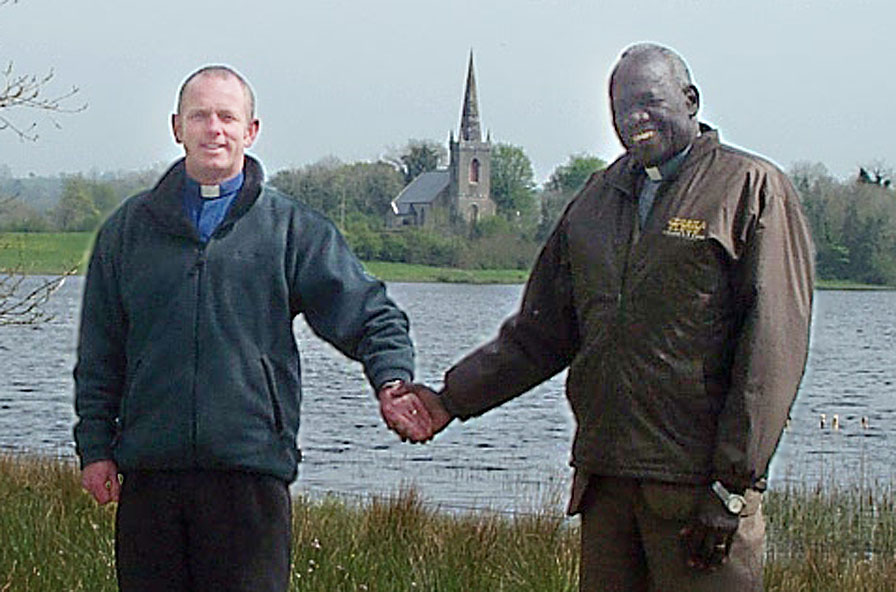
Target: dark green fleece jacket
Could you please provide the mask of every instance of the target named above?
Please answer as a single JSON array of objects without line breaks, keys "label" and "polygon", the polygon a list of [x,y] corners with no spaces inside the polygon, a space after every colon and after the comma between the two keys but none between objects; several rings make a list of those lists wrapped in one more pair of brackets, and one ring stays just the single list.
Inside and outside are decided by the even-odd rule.
[{"label": "dark green fleece jacket", "polygon": [[122,472],[138,469],[216,469],[260,472],[293,481],[300,456],[296,443],[300,417],[301,381],[299,354],[291,322],[302,313],[315,332],[346,355],[362,363],[369,382],[376,390],[388,380],[413,378],[413,350],[406,315],[388,298],[383,284],[365,273],[332,223],[296,201],[263,184],[261,165],[247,156],[244,186],[223,222],[205,245],[184,213],[181,196],[185,175],[183,160],[175,164],[152,190],[128,199],[99,230],[84,289],[75,379],[77,423],[74,435],[82,465],[113,458]]}]

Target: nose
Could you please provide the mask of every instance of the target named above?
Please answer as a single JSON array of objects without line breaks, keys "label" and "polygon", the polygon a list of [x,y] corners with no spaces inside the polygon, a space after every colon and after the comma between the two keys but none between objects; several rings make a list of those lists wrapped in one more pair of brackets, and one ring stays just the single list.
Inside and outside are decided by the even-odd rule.
[{"label": "nose", "polygon": [[213,113],[207,119],[207,130],[216,134],[221,132],[223,128],[223,122],[217,115]]}]

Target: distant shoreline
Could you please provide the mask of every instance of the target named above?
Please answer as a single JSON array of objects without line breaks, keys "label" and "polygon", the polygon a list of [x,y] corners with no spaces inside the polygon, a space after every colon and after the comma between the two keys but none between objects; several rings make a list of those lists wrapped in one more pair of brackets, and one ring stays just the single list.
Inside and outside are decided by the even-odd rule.
[{"label": "distant shoreline", "polygon": [[[93,232],[67,233],[0,233],[0,273],[12,271],[32,275],[53,275],[62,274],[76,268],[76,274],[83,274],[86,270],[90,247],[94,236]],[[522,284],[528,279],[528,270],[506,269],[465,269],[438,267],[402,263],[375,261],[364,261],[367,272],[386,282],[496,284]],[[872,285],[834,280],[821,280],[815,285],[818,290],[896,290],[896,286]]]}]

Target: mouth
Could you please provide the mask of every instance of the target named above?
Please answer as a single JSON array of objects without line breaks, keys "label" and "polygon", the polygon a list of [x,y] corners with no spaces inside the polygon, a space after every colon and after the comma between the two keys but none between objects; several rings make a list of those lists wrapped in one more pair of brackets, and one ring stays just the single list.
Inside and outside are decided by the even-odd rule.
[{"label": "mouth", "polygon": [[636,144],[647,141],[651,139],[656,135],[656,130],[649,129],[634,134],[630,136],[632,143]]},{"label": "mouth", "polygon": [[203,150],[212,152],[225,149],[225,145],[217,144],[202,144],[201,147]]}]

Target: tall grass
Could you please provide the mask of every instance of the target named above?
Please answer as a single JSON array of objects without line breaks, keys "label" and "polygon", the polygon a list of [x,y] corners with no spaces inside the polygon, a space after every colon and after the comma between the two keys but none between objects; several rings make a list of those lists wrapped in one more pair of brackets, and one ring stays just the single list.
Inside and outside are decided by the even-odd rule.
[{"label": "tall grass", "polygon": [[896,590],[896,498],[891,484],[847,485],[829,483],[810,486],[790,486],[780,491],[771,491],[766,495],[765,506],[768,530],[766,577],[767,589],[785,592],[808,591],[862,591],[867,592]]},{"label": "tall grass", "polygon": [[[558,592],[576,590],[578,563],[578,528],[551,509],[509,517],[494,513],[452,514],[427,506],[414,490],[401,490],[393,498],[354,503],[331,497],[314,501],[301,497],[294,501],[292,590],[315,592],[365,591],[490,592],[531,591]],[[812,591],[866,592],[896,590],[896,500],[891,486],[844,487],[831,484],[792,487],[767,493],[765,507],[768,526],[766,590],[781,592]],[[77,470],[71,463],[54,459],[0,456],[0,591],[115,591],[113,559],[113,508],[98,508],[79,488]]]}]

